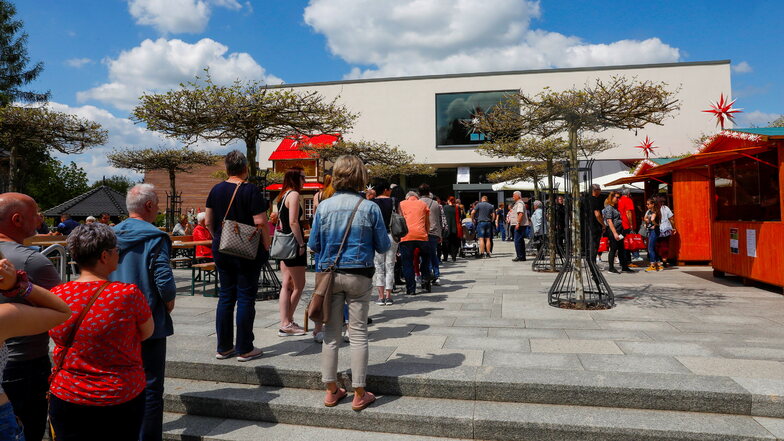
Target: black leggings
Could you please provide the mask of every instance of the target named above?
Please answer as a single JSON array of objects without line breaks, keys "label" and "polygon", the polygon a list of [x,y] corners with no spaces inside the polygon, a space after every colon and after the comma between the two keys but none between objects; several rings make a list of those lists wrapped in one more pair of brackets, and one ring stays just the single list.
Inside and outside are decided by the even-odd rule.
[{"label": "black leggings", "polygon": [[629,255],[628,251],[624,247],[624,243],[623,239],[619,240],[615,240],[610,232],[609,245],[610,247],[608,259],[609,264],[609,268],[614,268],[614,260],[617,253],[622,270],[623,269],[629,269]]},{"label": "black leggings", "polygon": [[110,406],[92,406],[70,403],[51,395],[49,405],[49,414],[52,431],[52,441],[103,441],[107,440],[128,441],[134,441],[138,440],[144,414],[145,393],[141,392],[136,398],[122,404]]}]

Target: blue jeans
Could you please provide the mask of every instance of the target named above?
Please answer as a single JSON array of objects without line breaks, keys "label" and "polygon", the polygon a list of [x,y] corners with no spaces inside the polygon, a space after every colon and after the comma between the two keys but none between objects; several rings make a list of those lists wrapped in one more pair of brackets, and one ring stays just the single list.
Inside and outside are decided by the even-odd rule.
[{"label": "blue jeans", "polygon": [[525,242],[524,229],[518,229],[515,225],[514,230],[514,241],[516,256],[516,258],[522,260],[526,260],[525,249]]},{"label": "blue jeans", "polygon": [[163,404],[166,352],[166,338],[147,339],[142,342],[142,358],[146,379],[144,419],[141,426],[140,441],[162,441]]},{"label": "blue jeans", "polygon": [[492,235],[492,222],[486,221],[478,221],[476,228],[477,228],[476,235],[477,238],[490,238]]},{"label": "blue jeans", "polygon": [[429,261],[430,249],[429,242],[425,241],[406,241],[400,243],[399,247],[401,258],[403,275],[406,282],[406,293],[414,293],[416,288],[416,283],[413,266],[414,250],[419,247],[421,262],[419,267],[422,277],[422,282],[430,281]]},{"label": "blue jeans", "polygon": [[498,230],[496,230],[500,233],[500,237],[502,241],[505,241],[506,239],[506,232],[505,223],[500,221],[498,223]]},{"label": "blue jeans", "polygon": [[4,370],[3,381],[3,388],[14,408],[14,412],[21,422],[26,440],[41,440],[44,435],[47,423],[47,408],[48,404],[46,395],[49,389],[49,376],[51,372],[51,364],[48,356],[24,361],[10,361]]},{"label": "blue jeans", "polygon": [[0,441],[25,441],[25,436],[23,431],[17,422],[17,420],[11,403],[9,402],[0,407]]},{"label": "blue jeans", "polygon": [[439,267],[441,262],[440,257],[438,251],[439,241],[439,237],[434,235],[429,235],[428,240],[430,251],[429,256],[431,273],[434,279],[440,277],[440,269]]},{"label": "blue jeans", "polygon": [[[252,331],[256,313],[255,306],[262,261],[256,260],[249,260],[218,253],[215,258],[220,282],[219,295],[216,314],[217,352],[225,352],[235,349],[238,354],[244,354],[252,351],[254,347],[254,335]],[[236,308],[236,346],[234,340],[234,316],[235,304]]]},{"label": "blue jeans", "polygon": [[658,262],[661,260],[656,254],[655,248],[659,233],[656,229],[651,229],[648,233],[648,256],[649,262],[653,264],[653,263]]}]

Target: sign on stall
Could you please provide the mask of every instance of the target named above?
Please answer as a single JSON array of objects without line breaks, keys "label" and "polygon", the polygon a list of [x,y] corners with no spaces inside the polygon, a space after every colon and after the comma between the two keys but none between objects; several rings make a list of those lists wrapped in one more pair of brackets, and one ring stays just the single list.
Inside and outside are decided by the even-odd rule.
[{"label": "sign on stall", "polygon": [[731,254],[739,254],[739,228],[730,228],[730,250]]},{"label": "sign on stall", "polygon": [[746,242],[747,256],[752,257],[757,257],[756,230],[752,229],[746,229]]}]

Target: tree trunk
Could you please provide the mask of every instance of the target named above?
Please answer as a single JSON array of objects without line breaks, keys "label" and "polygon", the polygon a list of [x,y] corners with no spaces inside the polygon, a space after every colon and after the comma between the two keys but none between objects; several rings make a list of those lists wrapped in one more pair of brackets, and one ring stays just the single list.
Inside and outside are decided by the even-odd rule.
[{"label": "tree trunk", "polygon": [[246,149],[246,154],[248,161],[248,170],[249,174],[250,182],[254,182],[252,178],[258,176],[257,146],[257,139],[254,135],[245,139]]},{"label": "tree trunk", "polygon": [[579,309],[585,309],[587,305],[585,297],[582,266],[583,261],[582,256],[581,226],[580,223],[581,204],[579,180],[578,162],[577,127],[569,127],[569,147],[570,175],[572,199],[572,249],[573,269],[575,277],[575,295],[579,300],[576,306]]},{"label": "tree trunk", "polygon": [[175,207],[176,189],[176,175],[174,170],[169,170],[169,175],[170,187],[171,195],[169,199],[169,205],[167,208],[167,228],[170,232],[175,225],[175,223],[179,220],[174,218]]},{"label": "tree trunk", "polygon": [[547,223],[548,243],[550,251],[549,261],[550,259],[550,271],[556,271],[556,256],[557,252],[556,243],[556,235],[554,209],[555,205],[554,196],[553,169],[553,162],[550,158],[546,163],[547,167],[548,181],[548,185],[550,190],[548,199],[547,210]]},{"label": "tree trunk", "polygon": [[8,191],[15,192],[20,190],[17,187],[17,181],[16,158],[17,150],[15,145],[12,145],[10,149],[9,156],[9,170]]}]

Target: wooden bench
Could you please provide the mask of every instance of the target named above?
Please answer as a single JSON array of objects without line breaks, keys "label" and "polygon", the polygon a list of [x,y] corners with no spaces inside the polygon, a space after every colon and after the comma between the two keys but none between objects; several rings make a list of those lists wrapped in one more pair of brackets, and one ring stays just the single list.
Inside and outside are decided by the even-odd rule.
[{"label": "wooden bench", "polygon": [[[191,296],[195,296],[196,282],[200,282],[201,286],[202,294],[205,297],[218,297],[218,279],[216,265],[214,262],[207,262],[205,263],[196,263],[191,266],[192,271]],[[208,294],[206,289],[208,284],[213,284],[213,294]]]}]

